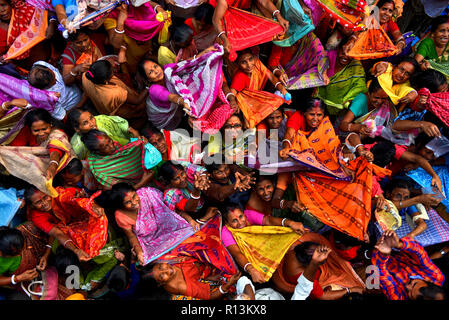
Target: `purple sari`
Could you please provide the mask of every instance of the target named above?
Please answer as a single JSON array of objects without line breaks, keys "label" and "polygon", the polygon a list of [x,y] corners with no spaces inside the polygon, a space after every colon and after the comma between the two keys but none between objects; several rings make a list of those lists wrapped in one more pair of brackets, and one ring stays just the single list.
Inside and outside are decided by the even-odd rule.
[{"label": "purple sari", "polygon": [[173,249],[190,236],[194,234],[194,230],[188,222],[176,213],[170,210],[163,201],[163,196],[162,192],[153,188],[147,187],[137,190],[140,200],[141,207],[138,214],[136,224],[136,228],[135,232],[144,253],[145,264],[147,264]]}]

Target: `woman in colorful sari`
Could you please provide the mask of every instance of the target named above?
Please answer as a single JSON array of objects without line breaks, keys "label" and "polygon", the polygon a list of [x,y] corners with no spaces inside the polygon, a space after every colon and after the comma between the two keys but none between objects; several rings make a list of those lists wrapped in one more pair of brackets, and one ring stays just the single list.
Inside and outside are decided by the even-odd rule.
[{"label": "woman in colorful sari", "polygon": [[[119,143],[111,139],[107,134],[96,129],[93,129],[82,135],[81,140],[89,151],[88,160],[89,168],[96,180],[102,185],[104,189],[109,189],[115,184],[121,182],[131,183],[136,189],[147,185],[153,178],[154,170],[145,168],[145,149],[144,142],[139,139],[137,141],[131,142],[123,146]],[[122,169],[127,167],[127,171]]]},{"label": "woman in colorful sari", "polygon": [[170,161],[166,161],[159,169],[159,175],[166,186],[164,193],[164,201],[171,210],[177,212],[191,224],[195,231],[199,230],[200,224],[204,224],[208,217],[208,213],[204,213],[204,209],[205,202],[202,193],[209,188],[210,182],[205,168],[188,162],[183,162],[176,164]]},{"label": "woman in colorful sari", "polygon": [[103,209],[94,202],[94,198],[98,196],[99,192],[95,193],[91,198],[85,198],[84,192],[78,188],[67,188],[57,187],[58,195],[56,198],[52,198],[33,187],[26,189],[25,196],[25,200],[28,206],[28,215],[33,224],[53,239],[57,240],[59,244],[72,251],[77,255],[80,261],[87,261],[97,256],[106,243],[108,235],[107,230],[108,222]]},{"label": "woman in colorful sari", "polygon": [[[285,102],[292,99],[290,95],[279,80],[268,68],[264,66],[262,62],[252,53],[251,49],[245,49],[239,53],[236,61],[239,67],[232,79],[231,90],[236,97],[239,108],[242,112],[248,124],[248,128],[253,128],[275,110],[281,106]],[[271,93],[264,90],[268,80],[274,86],[275,90],[279,90],[282,96]]]},{"label": "woman in colorful sari", "polygon": [[272,70],[273,74],[279,78],[288,90],[295,90],[323,86],[327,85],[329,82],[327,71],[329,64],[329,60],[325,51],[320,41],[312,31],[300,39],[290,47],[281,47],[274,44],[268,62],[268,67]]},{"label": "woman in colorful sari", "polygon": [[70,33],[68,40],[69,42],[62,55],[62,63],[63,67],[62,74],[64,79],[64,83],[69,86],[74,84],[76,82],[81,83],[81,76],[84,72],[88,71],[90,66],[96,61],[104,55],[91,39],[87,28],[83,28],[74,33]]},{"label": "woman in colorful sari", "polygon": [[360,93],[366,92],[367,88],[366,89],[365,71],[360,61],[351,58],[347,56],[344,49],[346,42],[343,40],[340,44],[337,50],[328,51],[327,54],[329,58],[329,67],[327,71],[329,82],[326,86],[322,86],[318,88],[317,97],[324,101],[327,107],[328,112],[333,115],[339,114],[343,110],[348,108],[352,100]]},{"label": "woman in colorful sari", "polygon": [[192,29],[193,33],[193,41],[197,50],[201,51],[206,49],[214,44],[217,34],[213,26],[212,20],[214,13],[214,7],[210,3],[206,2],[197,7],[193,17],[185,20],[184,23]]},{"label": "woman in colorful sari", "polygon": [[[135,73],[139,62],[149,52],[153,52],[153,43],[155,38],[163,28],[165,20],[169,19],[168,14],[161,5],[153,1],[149,1],[139,7],[123,4],[111,13],[105,18],[104,26],[108,34],[109,40],[114,49],[125,54],[127,63],[126,67],[129,74]],[[158,14],[162,15],[162,21],[157,19]]]},{"label": "woman in colorful sari", "polygon": [[344,136],[349,132],[355,132],[360,134],[362,139],[367,136],[373,138],[382,135],[383,129],[386,127],[391,127],[395,118],[397,117],[397,112],[394,106],[390,106],[389,98],[380,85],[377,79],[373,79],[369,85],[367,93],[361,93],[355,97],[346,113],[343,117],[338,127],[339,131],[336,130],[340,136]]},{"label": "woman in colorful sari", "polygon": [[[256,283],[264,283],[269,279],[288,249],[306,230],[300,222],[296,222],[285,218],[283,219],[264,214],[251,210],[244,210],[238,205],[230,204],[219,208],[225,223],[221,231],[221,236],[223,244],[233,257],[238,265],[251,276],[252,281]],[[260,236],[260,243],[247,243],[249,250],[242,249],[246,237],[251,237],[251,233]],[[259,228],[259,226],[283,227],[285,228],[265,228],[266,232],[264,234],[264,228]],[[274,252],[270,257],[266,256],[266,250]],[[271,237],[274,243],[269,242]],[[263,246],[267,249],[262,251]]]},{"label": "woman in colorful sari", "polygon": [[[338,300],[351,293],[357,293],[362,294],[365,290],[365,284],[356,273],[349,262],[340,257],[334,250],[331,250],[326,260],[320,265],[313,282],[313,288],[310,295],[310,299],[329,300]],[[315,233],[307,233],[299,239],[297,243],[288,250],[279,266],[273,276],[273,281],[276,288],[281,292],[287,294],[292,294],[297,283],[297,280],[310,263],[313,253],[318,246],[324,245],[328,248],[334,248],[326,238],[319,234]]]},{"label": "woman in colorful sari", "polygon": [[389,96],[394,106],[397,106],[398,112],[401,112],[405,107],[407,105],[415,100],[417,96],[417,93],[415,89],[411,87],[409,79],[416,71],[417,73],[419,67],[415,60],[409,57],[406,57],[398,61],[394,66],[390,63],[383,61],[376,63],[372,68],[371,72],[378,80],[380,85]]},{"label": "woman in colorful sari", "polygon": [[318,99],[311,99],[307,102],[304,114],[306,125],[306,131],[298,130],[291,147],[281,151],[282,156],[288,155],[310,168],[315,168],[314,170],[296,172],[294,180],[298,202],[307,208],[310,213],[322,222],[333,228],[346,233],[355,238],[363,240],[371,215],[371,207],[373,176],[383,177],[390,174],[389,170],[383,169],[371,164],[363,157],[359,157],[345,164],[341,151],[342,147],[330,121],[325,115],[323,102]]},{"label": "woman in colorful sari", "polygon": [[97,129],[105,133],[113,140],[119,143],[123,146],[130,142],[130,137],[139,138],[140,136],[136,130],[129,126],[128,121],[120,117],[116,116],[99,115],[93,116],[87,108],[81,107],[70,111],[67,118],[68,124],[69,122],[75,132],[70,141],[74,151],[78,158],[82,160],[86,159],[88,155],[88,151],[87,149],[81,140],[81,135],[93,129]]},{"label": "woman in colorful sari", "polygon": [[10,174],[26,181],[34,185],[40,190],[55,197],[57,193],[52,184],[54,176],[68,164],[75,156],[68,139],[67,135],[62,131],[54,126],[54,121],[49,112],[43,109],[36,109],[29,112],[25,118],[25,126],[30,128],[31,135],[27,139],[23,139],[23,146],[4,146],[0,147],[0,162]]},{"label": "woman in colorful sari", "polygon": [[185,161],[197,164],[201,163],[202,158],[201,153],[200,142],[198,138],[187,136],[187,130],[184,134],[179,130],[167,131],[169,130],[160,130],[152,126],[146,126],[142,131],[143,136],[147,138],[150,143],[161,153],[163,162],[171,160],[176,161]]},{"label": "woman in colorful sari", "polygon": [[143,127],[145,120],[145,99],[147,95],[146,89],[140,93],[129,87],[122,81],[114,75],[113,66],[108,60],[101,60],[95,62],[90,66],[89,70],[82,75],[82,85],[84,92],[92,102],[97,110],[100,114],[113,115],[119,116],[129,121],[133,127],[138,128]]},{"label": "woman in colorful sari", "polygon": [[21,0],[14,0],[10,1],[4,0],[0,0],[0,60],[5,61],[10,61],[20,65],[24,68],[29,69],[33,63],[38,60],[46,60],[50,58],[48,52],[41,42],[46,39],[50,39],[56,30],[56,21],[49,22],[48,11],[33,6]]},{"label": "woman in colorful sari", "polygon": [[431,68],[441,72],[447,77],[449,77],[449,56],[448,46],[449,40],[449,20],[447,16],[442,16],[435,18],[430,30],[430,36],[423,39],[418,45],[416,49],[415,58],[420,65],[421,69],[424,70]]}]

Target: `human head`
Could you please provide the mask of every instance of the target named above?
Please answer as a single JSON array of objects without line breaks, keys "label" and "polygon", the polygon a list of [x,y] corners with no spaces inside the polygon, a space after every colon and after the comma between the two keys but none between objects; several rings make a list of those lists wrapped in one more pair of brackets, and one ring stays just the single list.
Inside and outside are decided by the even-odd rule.
[{"label": "human head", "polygon": [[393,160],[396,153],[395,144],[387,140],[383,140],[381,141],[376,143],[370,150],[373,155],[374,158],[373,163],[378,166],[383,168],[390,164]]},{"label": "human head", "polygon": [[141,134],[148,139],[149,142],[163,155],[168,152],[168,149],[165,137],[162,131],[151,125],[147,125],[149,126],[145,126],[141,131]]},{"label": "human head", "polygon": [[301,243],[296,246],[295,246],[294,250],[297,261],[303,266],[305,266],[309,265],[312,259],[314,251],[319,245],[320,244],[311,241],[307,241]]},{"label": "human head", "polygon": [[432,69],[428,69],[422,72],[415,73],[410,80],[411,85],[417,90],[424,88],[428,88],[431,93],[444,92],[448,92],[448,83],[445,76],[440,72],[436,70]]},{"label": "human head", "polygon": [[272,175],[265,175],[259,174],[256,178],[256,182],[254,188],[254,189],[258,197],[263,201],[267,202],[271,202],[274,193],[275,185]]},{"label": "human head", "polygon": [[167,161],[160,167],[159,172],[160,176],[166,184],[172,186],[170,187],[178,188],[182,189],[187,188],[188,184],[187,177],[184,167],[182,165],[173,163],[172,161]]},{"label": "human head", "polygon": [[250,48],[248,48],[238,52],[238,55],[236,61],[237,64],[242,71],[247,74],[251,74],[254,69],[256,59]]},{"label": "human head", "polygon": [[385,195],[387,199],[394,201],[401,201],[406,200],[410,198],[410,193],[411,185],[408,180],[397,178],[395,178],[389,182],[385,189]]},{"label": "human head", "polygon": [[155,61],[151,59],[143,59],[138,65],[138,71],[141,77],[150,83],[156,83],[162,81],[164,78],[164,72],[161,66]]},{"label": "human head", "polygon": [[433,138],[422,132],[415,139],[415,143],[414,143],[416,148],[417,154],[423,157],[428,161],[432,161],[436,159],[434,152],[430,149],[425,146],[433,139]]},{"label": "human head", "polygon": [[63,181],[64,185],[67,187],[77,187],[80,182],[82,182],[84,177],[83,172],[83,167],[82,162],[78,158],[74,158],[59,172],[58,172],[57,176],[60,176]]},{"label": "human head", "polygon": [[93,129],[97,129],[96,119],[88,109],[84,107],[74,108],[67,113],[67,120],[73,129],[78,133],[85,133]]},{"label": "human head", "polygon": [[85,74],[87,79],[98,85],[105,84],[112,78],[113,74],[113,67],[111,63],[107,60],[97,60],[91,65],[89,69]]},{"label": "human head", "polygon": [[392,19],[394,12],[396,8],[395,5],[394,0],[380,0],[376,5],[379,9],[379,23],[382,25],[386,23]]},{"label": "human head", "polygon": [[270,129],[279,129],[281,126],[282,122],[284,118],[284,113],[282,108],[279,108],[271,113],[270,115],[265,118],[265,121],[268,127],[268,131]]},{"label": "human head", "polygon": [[52,198],[48,195],[39,190],[33,186],[32,186],[25,189],[24,198],[27,205],[39,211],[46,212],[50,212],[52,209]]},{"label": "human head", "polygon": [[357,250],[361,244],[359,240],[348,235],[333,228],[332,233],[332,240],[336,252],[339,256],[348,261],[354,259],[357,255]]},{"label": "human head", "polygon": [[240,135],[243,133],[243,122],[244,124],[243,118],[241,114],[235,115],[237,114],[234,114],[229,117],[221,128],[222,136],[225,140],[226,141],[229,139],[235,140]]},{"label": "human head", "polygon": [[115,146],[113,140],[105,133],[96,129],[93,129],[81,135],[81,140],[89,151],[89,152],[100,155],[105,156],[113,154],[115,151]]},{"label": "human head", "polygon": [[110,190],[101,191],[103,192],[99,196],[94,199],[95,203],[104,208],[106,212],[110,214],[114,212],[118,209],[130,211],[138,211],[140,208],[140,199],[134,187],[127,183],[121,182],[120,183],[114,184]]},{"label": "human head", "polygon": [[191,45],[193,37],[193,30],[190,28],[184,23],[178,25],[176,25],[172,34],[172,38],[175,45],[180,48],[185,48]]},{"label": "human head", "polygon": [[80,29],[73,33],[69,34],[68,40],[75,49],[77,52],[82,53],[88,52],[92,49],[92,45],[91,40],[89,34],[90,34],[90,30],[85,27]]},{"label": "human head", "polygon": [[326,110],[324,104],[322,100],[317,98],[309,98],[302,109],[303,114],[305,119],[306,125],[309,129],[313,129],[318,127],[324,119]]},{"label": "human head", "polygon": [[212,18],[214,14],[214,8],[210,3],[206,2],[197,7],[193,18],[196,20],[198,28],[200,32],[204,30],[205,30],[206,26],[208,26],[212,25]]},{"label": "human head", "polygon": [[63,246],[58,246],[54,258],[54,264],[53,264],[55,267],[59,277],[64,278],[67,276],[67,268],[71,266],[80,266],[80,262],[78,257],[72,250],[68,249]]},{"label": "human head", "polygon": [[380,85],[377,78],[374,78],[371,82],[368,88],[369,104],[376,109],[380,107],[389,102],[389,97],[382,87]]},{"label": "human head", "polygon": [[393,83],[397,84],[401,84],[407,82],[414,73],[415,71],[419,70],[419,66],[415,59],[410,57],[406,57],[401,60],[393,67],[392,76]]},{"label": "human head", "polygon": [[19,255],[24,247],[24,238],[22,234],[18,229],[12,228],[5,226],[0,226],[0,257],[11,257]]},{"label": "human head", "polygon": [[211,176],[211,180],[215,181],[219,183],[223,183],[223,184],[228,182],[231,172],[230,166],[224,162],[224,156],[222,156],[222,161],[218,162],[213,162],[210,164],[206,164],[205,167],[207,171],[210,175]]},{"label": "human head", "polygon": [[0,0],[0,20],[4,22],[9,22],[11,18],[12,12],[12,7],[10,1],[4,0]]},{"label": "human head", "polygon": [[218,209],[221,213],[224,221],[226,225],[231,227],[232,228],[236,229],[240,229],[245,227],[249,225],[249,223],[244,212],[243,208],[238,204],[234,204],[230,203],[232,204],[225,204]]},{"label": "human head", "polygon": [[51,87],[55,82],[55,76],[54,72],[50,69],[44,66],[36,64],[34,64],[30,70],[30,71],[27,76],[27,80],[30,85],[36,88],[41,89],[47,89]]},{"label": "human head", "polygon": [[350,38],[349,37],[345,37],[340,43],[338,47],[337,52],[336,63],[337,63],[342,66],[345,66],[349,64],[352,60],[352,58],[348,56],[347,55],[345,49],[346,44],[348,44]]},{"label": "human head", "polygon": [[449,39],[449,19],[447,15],[443,16],[440,16],[435,18],[432,22],[431,29],[430,28],[431,33],[431,37],[436,45],[442,46],[446,45]]},{"label": "human head", "polygon": [[26,114],[24,122],[26,126],[30,128],[32,135],[36,137],[40,141],[44,141],[47,139],[51,132],[54,124],[54,120],[51,115],[47,110],[43,109],[33,109]]},{"label": "human head", "polygon": [[410,300],[447,300],[447,294],[443,288],[431,282],[420,279],[414,279],[410,278],[406,285],[407,295]]},{"label": "human head", "polygon": [[157,282],[162,285],[168,282],[174,278],[175,274],[175,270],[171,264],[163,262],[158,262],[154,264],[152,271],[152,275]]}]

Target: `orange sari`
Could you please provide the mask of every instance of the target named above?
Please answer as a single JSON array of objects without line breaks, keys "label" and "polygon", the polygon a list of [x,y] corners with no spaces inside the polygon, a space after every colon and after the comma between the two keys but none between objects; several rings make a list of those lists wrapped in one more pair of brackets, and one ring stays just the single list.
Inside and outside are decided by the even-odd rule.
[{"label": "orange sari", "polygon": [[[314,171],[303,171],[295,173],[294,183],[298,200],[306,206],[311,214],[327,225],[362,241],[371,216],[371,198],[373,175],[383,177],[390,174],[390,170],[381,168],[367,162],[365,158],[360,157],[348,163],[347,167],[355,172],[354,182],[339,179]],[[299,130],[292,145],[292,149],[301,151],[309,148],[319,162],[337,175],[341,175],[343,171],[339,159],[341,159],[341,144],[329,119],[325,117],[319,127],[308,133]]]},{"label": "orange sari", "polygon": [[249,87],[244,89],[240,92],[237,93],[236,98],[238,105],[249,124],[249,128],[253,128],[279,107],[286,101],[283,98],[271,93],[265,91],[261,91],[264,87],[268,79],[268,76],[270,72],[266,66],[257,58],[255,58],[255,67],[251,74]]}]

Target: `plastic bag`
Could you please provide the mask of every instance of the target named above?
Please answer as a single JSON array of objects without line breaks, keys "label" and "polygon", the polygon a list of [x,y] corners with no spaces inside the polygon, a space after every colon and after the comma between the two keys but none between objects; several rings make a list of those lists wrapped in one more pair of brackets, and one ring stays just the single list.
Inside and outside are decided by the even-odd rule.
[{"label": "plastic bag", "polygon": [[172,25],[171,15],[171,11],[166,11],[168,16],[168,19],[164,21],[163,13],[157,13],[156,18],[159,22],[165,21],[164,22],[164,25],[161,31],[159,32],[158,41],[159,44],[162,44],[168,41],[170,37],[169,27]]}]

